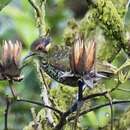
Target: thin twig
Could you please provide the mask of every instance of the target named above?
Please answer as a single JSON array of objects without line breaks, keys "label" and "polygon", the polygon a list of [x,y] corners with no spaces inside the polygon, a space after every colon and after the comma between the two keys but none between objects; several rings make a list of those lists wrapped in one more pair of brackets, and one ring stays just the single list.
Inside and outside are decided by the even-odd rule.
[{"label": "thin twig", "polygon": [[5,125],[4,128],[5,126],[4,130],[8,130],[8,115],[10,104],[10,102],[8,96],[6,98],[6,108],[4,114],[5,120],[4,124],[5,122]]},{"label": "thin twig", "polygon": [[28,0],[29,2],[35,10],[37,14],[37,17],[41,17],[41,13],[39,8],[35,3],[33,0]]},{"label": "thin twig", "polygon": [[56,112],[60,115],[62,115],[62,112],[59,110],[49,106],[43,104],[43,103],[35,101],[33,101],[25,99],[18,99],[15,101],[20,102],[24,102],[33,104],[47,108],[52,110]]},{"label": "thin twig", "polygon": [[86,101],[86,100],[100,96],[103,96],[108,93],[108,91],[104,91],[104,92],[92,94],[84,97],[83,96],[82,101]]},{"label": "thin twig", "polygon": [[75,121],[74,126],[74,130],[78,129],[77,128],[77,124],[79,116],[80,110],[83,104],[82,97],[83,99],[83,87],[84,83],[81,81],[79,81],[78,88],[78,96],[77,109]]},{"label": "thin twig", "polygon": [[116,90],[117,88],[118,90],[118,88],[121,83],[118,78],[118,81],[115,87],[110,90],[109,93],[110,93]]},{"label": "thin twig", "polygon": [[105,97],[109,100],[110,107],[111,115],[111,130],[113,130],[114,122],[112,121],[114,121],[113,117],[114,119],[113,112],[113,106],[112,99],[109,93],[107,93]]},{"label": "thin twig", "polygon": [[14,88],[13,87],[13,81],[11,80],[9,80],[9,86],[12,94],[14,98],[14,100],[17,96]]},{"label": "thin twig", "polygon": [[[105,107],[111,104],[109,103],[104,103],[106,104],[97,105],[91,108],[80,113],[79,116],[81,116],[89,112],[99,109],[103,107]],[[120,104],[123,103],[121,104],[126,103],[130,103],[130,100],[121,100],[119,101],[112,101],[113,106],[114,105],[116,104]],[[75,119],[75,116],[71,116],[70,119],[69,117],[67,121],[71,121]]]},{"label": "thin twig", "polygon": [[[108,92],[109,91],[104,91],[104,92],[92,94],[90,95],[88,95],[82,98],[83,101],[93,98],[99,96],[103,96],[107,94]],[[119,80],[115,87],[110,90],[109,93],[110,93],[116,90],[120,84]]]}]

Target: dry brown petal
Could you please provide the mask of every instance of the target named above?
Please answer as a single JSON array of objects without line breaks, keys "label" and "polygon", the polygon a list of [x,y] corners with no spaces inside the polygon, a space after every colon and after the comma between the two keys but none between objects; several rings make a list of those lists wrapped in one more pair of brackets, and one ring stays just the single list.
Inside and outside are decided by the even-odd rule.
[{"label": "dry brown petal", "polygon": [[13,57],[16,64],[17,65],[18,65],[20,60],[21,54],[22,44],[20,42],[16,41],[14,44],[14,48]]},{"label": "dry brown petal", "polygon": [[88,46],[85,50],[85,54],[83,55],[86,55],[82,57],[84,57],[84,69],[88,72],[91,70],[94,64],[95,58],[96,47],[96,43],[93,41],[94,42],[90,42],[89,41]]},{"label": "dry brown petal", "polygon": [[[82,59],[83,59],[84,47],[84,41],[80,39],[79,46],[79,52],[80,54],[78,63],[76,67],[77,69],[78,74],[79,73],[83,73],[84,69],[83,71],[83,67],[84,63]],[[76,54],[76,53],[75,52],[75,54]]]},{"label": "dry brown petal", "polygon": [[7,41],[4,41],[4,44],[2,48],[2,60],[3,64],[5,64],[8,56],[8,45]]},{"label": "dry brown petal", "polygon": [[80,64],[80,60],[82,56],[83,50],[83,43],[81,39],[80,38],[76,39],[76,40],[72,48],[70,55],[70,66],[72,70],[72,71],[77,73],[79,70],[80,65],[79,67]]},{"label": "dry brown petal", "polygon": [[10,39],[8,42],[8,59],[12,60],[13,58],[14,49],[14,45],[11,41]]}]

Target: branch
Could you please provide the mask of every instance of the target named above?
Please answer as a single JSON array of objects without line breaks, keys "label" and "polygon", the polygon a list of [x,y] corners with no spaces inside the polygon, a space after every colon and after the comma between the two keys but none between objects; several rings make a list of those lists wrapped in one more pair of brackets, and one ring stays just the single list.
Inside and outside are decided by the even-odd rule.
[{"label": "branch", "polygon": [[93,98],[99,96],[103,96],[107,94],[107,93],[111,93],[117,89],[118,89],[118,88],[121,83],[118,79],[118,82],[115,87],[114,86],[111,90],[107,91],[106,91],[99,93],[92,94],[82,98],[83,101]]},{"label": "branch", "polygon": [[[55,130],[59,130],[60,129],[65,125],[66,121],[66,117],[67,117],[75,111],[77,110],[79,101],[77,99],[75,102],[71,107],[71,109],[70,107],[67,111],[62,114],[60,121],[55,128]],[[106,90],[105,92],[93,94],[89,95],[85,97],[84,98],[83,96],[81,101],[85,101],[92,98],[99,96],[103,96],[108,93]],[[76,118],[75,116],[74,120]]]},{"label": "branch", "polygon": [[[45,80],[43,73],[43,71],[40,67],[39,72],[40,76],[40,80],[42,80],[41,83],[42,83],[41,86],[41,96],[44,104],[50,106],[51,106],[51,103],[49,99],[48,89],[48,85]],[[48,121],[51,126],[54,126],[55,125],[54,122],[52,114],[52,111],[49,109],[45,109],[46,112],[46,116]]]},{"label": "branch", "polygon": [[[104,103],[106,104],[98,105],[97,105],[91,108],[80,113],[79,116],[81,116],[89,112],[93,111],[97,109],[99,109],[106,106],[110,105],[110,103]],[[122,103],[120,104],[126,103],[130,103],[130,100],[122,100],[118,101],[112,101],[112,104],[116,105],[114,104],[119,104]],[[66,121],[70,121],[75,119],[75,116],[73,116],[67,119],[69,120]]]},{"label": "branch", "polygon": [[76,116],[74,124],[74,130],[78,129],[77,128],[77,124],[79,116],[80,110],[83,105],[83,100],[82,102],[83,94],[83,90],[84,82],[81,80],[79,80],[78,83],[78,98],[77,107]]},{"label": "branch", "polygon": [[55,127],[54,130],[59,130],[65,125],[66,121],[66,117],[70,115],[72,113],[77,110],[78,102],[78,100],[76,101],[75,102],[71,107],[72,108],[70,108],[65,112],[61,115],[61,118],[59,122]]},{"label": "branch", "polygon": [[49,106],[43,104],[43,103],[35,101],[33,101],[25,99],[18,99],[15,101],[20,102],[24,102],[37,105],[40,106],[50,109],[56,112],[60,115],[62,115],[62,112],[59,110]]},{"label": "branch", "polygon": [[7,96],[6,99],[6,108],[4,113],[5,121],[5,125],[4,128],[5,126],[4,130],[8,130],[8,115],[10,104],[9,98]]},{"label": "branch", "polygon": [[41,17],[40,9],[39,8],[33,0],[28,0],[29,2],[35,10],[37,14],[37,17]]},{"label": "branch", "polygon": [[14,99],[18,96],[17,95],[14,88],[13,87],[13,81],[11,80],[7,81],[9,82],[9,86]]},{"label": "branch", "polygon": [[45,8],[46,0],[43,1],[43,0],[39,2],[39,5],[38,3],[37,5],[38,2],[37,2],[33,0],[28,0],[30,4],[31,4],[34,9],[36,13],[36,21],[39,32],[39,37],[45,37],[47,35],[48,31],[45,21]]},{"label": "branch", "polygon": [[114,123],[113,120],[114,122],[113,109],[112,98],[110,94],[108,92],[105,96],[108,100],[110,105],[111,117],[111,130],[113,130]]},{"label": "branch", "polygon": [[92,98],[100,96],[103,96],[107,94],[108,92],[109,91],[104,91],[104,92],[92,94],[82,98],[83,101],[85,101]]},{"label": "branch", "polygon": [[[60,121],[55,128],[55,130],[58,130],[62,128],[63,126],[64,124],[65,126],[66,121],[66,117],[67,117],[72,113],[77,110],[78,106],[78,102],[80,102],[78,100],[76,101],[75,102],[71,107],[71,108],[67,110],[67,111],[62,114]],[[90,99],[100,96],[104,96],[109,92],[110,93],[114,91],[114,89],[115,91],[118,86],[119,86],[120,82],[118,82],[116,86],[109,91],[105,91],[100,93],[92,94],[85,97],[82,97],[82,101],[81,99],[82,102],[87,100]],[[76,117],[77,116],[74,116],[74,120]],[[113,103],[112,101],[111,103]]]}]

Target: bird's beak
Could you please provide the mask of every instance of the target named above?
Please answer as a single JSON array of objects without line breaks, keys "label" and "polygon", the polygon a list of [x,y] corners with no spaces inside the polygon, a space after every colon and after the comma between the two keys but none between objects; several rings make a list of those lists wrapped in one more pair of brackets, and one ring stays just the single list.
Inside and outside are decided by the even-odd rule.
[{"label": "bird's beak", "polygon": [[35,55],[36,53],[30,51],[28,55],[25,57],[24,57],[22,61],[25,62],[23,61],[29,60],[27,59]]}]

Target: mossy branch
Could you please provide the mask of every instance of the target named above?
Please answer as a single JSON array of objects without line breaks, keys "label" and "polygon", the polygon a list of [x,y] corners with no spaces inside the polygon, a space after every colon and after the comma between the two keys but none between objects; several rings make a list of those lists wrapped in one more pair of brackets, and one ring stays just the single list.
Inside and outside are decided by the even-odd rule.
[{"label": "mossy branch", "polygon": [[48,31],[47,26],[45,20],[45,16],[46,12],[45,14],[45,8],[46,0],[28,0],[30,4],[31,4],[35,11],[36,15],[36,22],[39,32],[39,37],[45,37],[47,35]]}]

